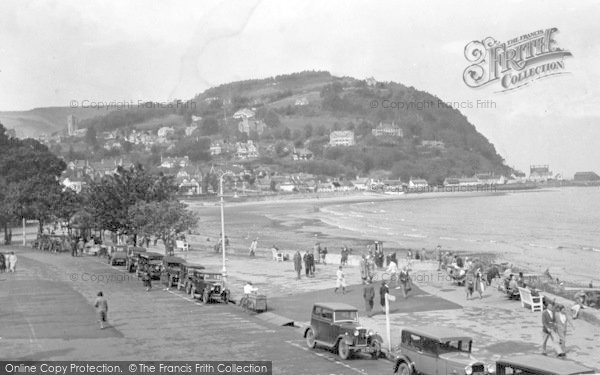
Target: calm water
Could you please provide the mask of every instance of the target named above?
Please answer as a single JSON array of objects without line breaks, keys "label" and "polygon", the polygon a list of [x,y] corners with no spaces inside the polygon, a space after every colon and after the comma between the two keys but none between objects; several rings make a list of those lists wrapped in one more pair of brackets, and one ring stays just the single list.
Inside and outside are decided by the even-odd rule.
[{"label": "calm water", "polygon": [[508,259],[527,263],[531,266],[538,267],[548,266],[555,273],[570,274],[578,279],[600,279],[600,189],[596,187],[586,188],[566,188],[535,191],[512,192],[490,196],[455,196],[428,198],[423,194],[423,199],[402,199],[390,202],[374,202],[327,206],[321,210],[321,219],[328,224],[357,233],[366,238],[377,238],[384,241],[390,241],[403,247],[433,248],[439,244],[446,249],[478,251],[490,251],[501,254]]}]

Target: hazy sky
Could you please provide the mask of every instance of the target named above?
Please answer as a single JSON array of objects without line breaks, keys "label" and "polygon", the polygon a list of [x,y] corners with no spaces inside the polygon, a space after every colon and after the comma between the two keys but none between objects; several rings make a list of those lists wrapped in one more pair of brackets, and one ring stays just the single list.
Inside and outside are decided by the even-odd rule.
[{"label": "hazy sky", "polygon": [[[8,1],[0,2],[0,110],[22,110],[46,106],[68,106],[71,100],[115,101],[187,99],[213,85],[244,79],[259,78],[305,70],[327,70],[334,74],[363,78],[372,76],[381,81],[396,81],[434,94],[447,101],[475,103],[479,100],[493,100],[494,109],[469,108],[461,111],[487,137],[511,166],[527,171],[530,164],[550,164],[553,171],[570,177],[575,171],[594,170],[600,173],[600,71],[600,44],[595,40],[600,34],[600,3],[596,1],[454,1],[379,1],[375,2],[341,1],[214,0],[210,1]],[[569,50],[574,56],[565,60],[567,74],[540,80],[518,90],[498,94],[499,85],[475,89],[467,87],[463,81],[463,71],[469,64],[464,56],[465,44],[491,36],[502,42],[538,30],[553,27],[560,29],[555,38],[559,47]]]}]

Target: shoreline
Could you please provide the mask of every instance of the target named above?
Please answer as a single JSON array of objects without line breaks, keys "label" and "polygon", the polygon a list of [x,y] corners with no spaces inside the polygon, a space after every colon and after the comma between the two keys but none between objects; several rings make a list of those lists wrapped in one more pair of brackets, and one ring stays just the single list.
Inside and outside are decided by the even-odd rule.
[{"label": "shoreline", "polygon": [[[338,205],[348,205],[356,203],[411,201],[427,199],[469,198],[505,195],[510,191],[499,191],[495,192],[458,192],[420,193],[397,195],[386,195],[368,192],[360,192],[342,195],[335,193],[313,198],[314,194],[277,199],[246,202],[225,202],[226,235],[230,238],[234,247],[247,250],[252,239],[259,237],[259,247],[267,251],[274,245],[283,250],[306,250],[312,248],[316,241],[328,249],[328,254],[338,254],[343,246],[353,249],[352,255],[365,253],[367,245],[376,240],[385,242],[384,251],[392,250],[399,251],[398,257],[404,257],[408,249],[416,250],[425,248],[429,258],[434,257],[435,239],[408,238],[402,237],[391,240],[385,240],[375,235],[359,233],[348,228],[341,228],[332,224],[323,218],[323,208]],[[546,269],[555,277],[573,286],[586,286],[590,279],[587,274],[582,276],[562,274],[556,265],[562,261],[557,257],[543,258],[544,249],[535,247],[524,248],[518,243],[474,243],[463,248],[443,246],[441,251],[445,251],[494,259],[497,264],[506,263],[514,268],[524,270],[528,273],[543,274]],[[218,201],[211,204],[197,204],[200,202],[184,202],[201,215],[200,232],[206,236],[206,241],[199,241],[199,246],[213,246],[220,231],[220,214]],[[551,191],[554,189],[537,189],[528,191],[518,191],[522,193]],[[540,263],[540,259],[548,260]]]}]

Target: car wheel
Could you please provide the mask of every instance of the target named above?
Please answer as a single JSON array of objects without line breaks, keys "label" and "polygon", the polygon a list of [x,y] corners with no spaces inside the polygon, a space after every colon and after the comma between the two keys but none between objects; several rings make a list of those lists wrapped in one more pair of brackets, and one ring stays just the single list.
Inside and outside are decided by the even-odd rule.
[{"label": "car wheel", "polygon": [[345,360],[349,358],[351,354],[351,351],[347,343],[346,343],[343,339],[339,341],[338,346],[338,353],[339,357],[343,360]]},{"label": "car wheel", "polygon": [[398,365],[396,370],[395,375],[411,375],[411,372],[410,368],[406,362],[403,362]]},{"label": "car wheel", "polygon": [[316,346],[315,334],[312,328],[309,328],[306,334],[306,341],[307,345],[310,349],[314,349]]},{"label": "car wheel", "polygon": [[381,353],[381,343],[379,340],[375,339],[371,341],[371,348],[373,351],[371,354],[371,355],[373,359],[377,359],[380,357]]},{"label": "car wheel", "polygon": [[207,304],[209,300],[209,293],[208,289],[205,289],[202,294],[202,299],[204,304]]}]

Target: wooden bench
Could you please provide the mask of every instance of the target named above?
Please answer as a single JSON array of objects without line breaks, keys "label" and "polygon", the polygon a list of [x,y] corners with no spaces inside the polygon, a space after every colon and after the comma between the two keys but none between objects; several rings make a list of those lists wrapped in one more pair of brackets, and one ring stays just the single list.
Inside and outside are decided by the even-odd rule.
[{"label": "wooden bench", "polygon": [[182,251],[189,251],[189,245],[186,241],[180,240],[176,240],[176,249]]},{"label": "wooden bench", "polygon": [[519,291],[522,308],[527,305],[530,307],[532,312],[537,311],[543,311],[543,296],[541,295],[536,296],[532,295],[532,291],[530,289],[519,287]]}]

